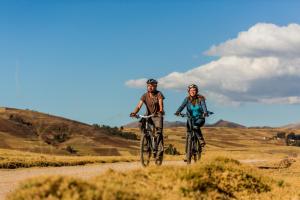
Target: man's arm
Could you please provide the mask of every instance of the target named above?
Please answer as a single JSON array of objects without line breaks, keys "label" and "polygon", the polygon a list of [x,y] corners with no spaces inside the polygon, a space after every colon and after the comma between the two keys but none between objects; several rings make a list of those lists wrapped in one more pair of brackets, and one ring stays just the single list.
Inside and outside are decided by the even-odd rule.
[{"label": "man's arm", "polygon": [[164,114],[164,109],[163,98],[160,98],[159,101],[159,112],[162,114]]},{"label": "man's arm", "polygon": [[138,104],[134,110],[131,114],[131,115],[135,115],[139,112],[143,105],[143,101],[141,99]]}]

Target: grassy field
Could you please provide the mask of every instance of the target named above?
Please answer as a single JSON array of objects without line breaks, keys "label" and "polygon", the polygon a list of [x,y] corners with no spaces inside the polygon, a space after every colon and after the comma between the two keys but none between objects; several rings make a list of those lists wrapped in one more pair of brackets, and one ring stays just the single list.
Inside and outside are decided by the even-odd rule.
[{"label": "grassy field", "polygon": [[[233,199],[300,199],[299,193],[300,185],[300,147],[285,146],[284,140],[268,140],[279,131],[290,131],[279,129],[248,129],[216,128],[210,127],[202,129],[207,143],[200,164],[187,167],[169,167],[151,168],[125,173],[111,172],[91,180],[85,181],[69,177],[45,177],[27,181],[8,199],[21,199],[22,195],[25,195],[23,199],[30,199],[31,195],[44,194],[51,194],[51,199],[159,199],[163,198],[168,199]],[[35,153],[25,153],[18,151],[0,149],[0,168],[9,168],[43,166],[57,166],[80,165],[94,163],[117,162],[122,161],[127,162],[139,160],[139,156],[63,156]],[[182,155],[176,156],[166,156],[166,160],[182,160],[184,156],[185,128],[171,128],[165,130],[165,145],[173,144]],[[128,131],[139,133],[139,129],[129,129]],[[39,196],[35,199],[45,199],[45,196]],[[298,134],[300,130],[292,130]],[[240,191],[240,187],[247,188]],[[230,158],[228,163],[225,158]],[[58,193],[54,191],[62,191]]]},{"label": "grassy field", "polygon": [[272,178],[267,174],[262,171],[250,166],[245,165],[236,160],[229,158],[217,156],[209,157],[205,156],[206,163],[192,165],[188,167],[169,166],[161,167],[153,167],[124,173],[112,171],[108,171],[104,175],[85,181],[75,178],[62,176],[46,177],[41,177],[28,180],[22,184],[15,192],[8,196],[8,200],[31,199],[52,199],[78,200],[101,199],[107,200],[122,199],[263,199],[300,199],[300,193],[298,189],[284,180],[276,177]]},{"label": "grassy field", "polygon": [[[139,156],[80,156],[66,156],[56,155],[42,154],[36,153],[24,152],[13,150],[0,149],[0,169],[14,169],[18,168],[41,167],[52,167],[71,166],[91,164],[102,163],[128,162],[139,161]],[[164,160],[181,160],[184,158],[181,156],[176,156],[166,155]]]},{"label": "grassy field", "polygon": [[44,154],[32,153],[18,151],[12,150],[0,149],[0,169],[13,169],[17,168],[40,167],[45,167],[52,166],[56,167],[65,166],[70,166],[90,164],[97,163],[103,163],[126,162],[130,162],[139,160],[137,156],[57,156]]},{"label": "grassy field", "polygon": [[[212,157],[219,156],[229,157],[238,160],[254,167],[266,175],[281,179],[300,189],[300,147],[286,146],[284,140],[267,140],[264,138],[270,138],[280,131],[284,131],[288,133],[292,131],[299,134],[300,130],[270,129],[261,129],[233,128],[217,127],[219,128],[210,127],[208,128],[202,128],[207,145],[203,153],[204,155],[203,162]],[[184,153],[185,141],[185,128],[172,128],[165,130],[166,144],[172,144],[182,153]],[[128,129],[133,132],[138,132],[138,129]]]},{"label": "grassy field", "polygon": [[[296,159],[300,154],[300,148],[285,146],[283,140],[265,140],[266,137],[271,137],[277,133],[281,129],[247,129],[225,128],[204,128],[203,132],[206,139],[207,145],[203,154],[212,155],[219,155],[232,157],[238,160],[260,160],[259,164],[264,165],[268,165],[268,163],[277,162],[286,158],[292,158]],[[23,167],[46,166],[57,166],[80,165],[94,163],[125,161],[135,161],[139,159],[137,152],[133,155],[127,154],[122,154],[118,156],[108,156],[111,155],[108,149],[106,149],[106,156],[95,156],[92,154],[89,156],[65,156],[57,155],[57,153],[48,146],[49,150],[45,152],[37,153],[27,153],[23,151],[0,149],[0,168],[16,168]],[[185,128],[171,128],[165,130],[165,146],[171,144],[176,147],[181,154],[181,156],[167,156],[166,159],[173,160],[183,159],[185,150]],[[134,132],[139,135],[139,129],[130,129],[126,131]],[[87,142],[86,146],[90,146]]]}]

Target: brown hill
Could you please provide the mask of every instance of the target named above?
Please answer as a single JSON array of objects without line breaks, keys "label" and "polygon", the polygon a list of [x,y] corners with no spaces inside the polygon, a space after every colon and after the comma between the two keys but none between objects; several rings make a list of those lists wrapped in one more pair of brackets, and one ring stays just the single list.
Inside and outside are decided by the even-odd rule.
[{"label": "brown hill", "polygon": [[102,128],[98,126],[97,127],[76,121],[60,117],[46,114],[34,111],[9,108],[0,108],[0,148],[14,149],[26,151],[47,153],[60,154],[76,153],[78,155],[129,155],[136,154],[138,150],[138,141],[130,140],[111,134],[119,130],[107,128],[109,127]]},{"label": "brown hill", "polygon": [[208,127],[221,127],[236,128],[246,128],[245,126],[232,122],[227,121],[220,119],[222,120],[220,120],[215,123],[210,125],[205,125]]},{"label": "brown hill", "polygon": [[[167,128],[185,127],[186,126],[186,122],[176,121],[172,122],[168,121],[164,121],[164,127]],[[138,128],[139,126],[139,122],[135,121],[137,122],[132,122],[125,125],[123,126],[126,128]]]},{"label": "brown hill", "polygon": [[[220,119],[222,120],[220,120],[213,124],[207,124],[204,126],[209,127],[220,127],[237,128],[246,128],[245,126],[232,122],[227,121]],[[186,127],[186,122],[178,121],[171,122],[169,121],[164,121],[164,127],[167,128],[185,127]],[[137,128],[138,126],[138,122],[134,122],[124,125],[125,128]]]},{"label": "brown hill", "polygon": [[296,123],[294,123],[283,126],[280,128],[294,129],[300,129],[300,122]]}]

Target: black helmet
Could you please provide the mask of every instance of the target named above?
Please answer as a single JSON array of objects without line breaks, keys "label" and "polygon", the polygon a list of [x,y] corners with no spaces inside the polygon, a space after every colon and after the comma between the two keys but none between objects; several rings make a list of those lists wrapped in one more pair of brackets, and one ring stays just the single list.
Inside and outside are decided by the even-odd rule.
[{"label": "black helmet", "polygon": [[158,84],[158,82],[154,79],[149,79],[148,81],[147,79],[147,84]]},{"label": "black helmet", "polygon": [[188,86],[188,92],[191,88],[195,88],[198,92],[198,86],[194,84],[192,84]]}]

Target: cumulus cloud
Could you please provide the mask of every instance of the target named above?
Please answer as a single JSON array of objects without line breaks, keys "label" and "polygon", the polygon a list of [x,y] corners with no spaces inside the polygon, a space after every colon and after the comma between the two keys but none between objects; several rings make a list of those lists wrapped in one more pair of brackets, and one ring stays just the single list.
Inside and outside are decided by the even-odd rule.
[{"label": "cumulus cloud", "polygon": [[146,78],[140,78],[142,79],[133,80],[129,80],[124,84],[129,87],[136,88],[144,87],[147,80]]},{"label": "cumulus cloud", "polygon": [[300,26],[297,24],[291,24],[287,26],[282,26],[282,27],[272,24],[259,23],[252,27],[247,31],[238,33],[237,38],[229,40],[221,44],[216,46],[212,46],[209,50],[205,52],[207,55],[222,56],[252,56],[256,57],[273,56],[284,56],[282,57],[291,56],[300,56]]},{"label": "cumulus cloud", "polygon": [[[185,72],[173,72],[159,79],[160,87],[167,89],[185,89],[188,84],[193,83],[199,84],[206,94],[221,102],[226,103],[238,104],[242,102],[256,102],[270,104],[300,104],[300,25],[296,24],[291,24],[287,26],[279,26],[272,24],[266,24],[260,23],[253,26],[247,31],[239,33],[237,37],[220,44],[212,46],[209,50],[205,52],[207,55],[220,56],[216,60]],[[126,83],[129,86],[141,87],[145,85],[145,79],[138,79],[136,80],[131,80]]]}]

